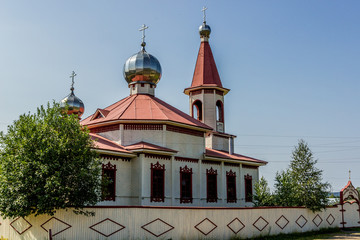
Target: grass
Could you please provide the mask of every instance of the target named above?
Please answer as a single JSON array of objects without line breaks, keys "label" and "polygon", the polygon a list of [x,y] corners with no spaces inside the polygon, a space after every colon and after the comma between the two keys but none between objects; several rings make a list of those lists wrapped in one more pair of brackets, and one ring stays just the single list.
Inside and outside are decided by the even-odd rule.
[{"label": "grass", "polygon": [[[347,229],[343,230],[339,228],[328,228],[324,229],[320,229],[319,231],[314,231],[301,233],[283,234],[276,235],[272,236],[262,236],[250,239],[257,240],[309,240],[322,239],[326,239],[336,234],[340,233],[351,234],[351,231],[360,231],[360,228],[355,228]],[[244,238],[240,238],[234,237],[236,238],[231,238],[231,240],[239,240]]]}]

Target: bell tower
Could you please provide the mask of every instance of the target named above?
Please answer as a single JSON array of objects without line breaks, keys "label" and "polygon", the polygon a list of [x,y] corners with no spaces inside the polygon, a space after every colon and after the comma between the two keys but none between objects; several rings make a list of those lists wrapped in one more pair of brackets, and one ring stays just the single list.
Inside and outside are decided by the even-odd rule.
[{"label": "bell tower", "polygon": [[225,133],[224,104],[224,97],[230,90],[223,87],[220,78],[210,46],[209,41],[211,30],[210,26],[206,24],[206,17],[205,12],[207,8],[204,7],[202,10],[204,14],[203,24],[199,27],[199,31],[201,42],[193,77],[191,87],[185,89],[183,93],[189,95],[190,115],[214,129],[214,131],[221,133]]}]

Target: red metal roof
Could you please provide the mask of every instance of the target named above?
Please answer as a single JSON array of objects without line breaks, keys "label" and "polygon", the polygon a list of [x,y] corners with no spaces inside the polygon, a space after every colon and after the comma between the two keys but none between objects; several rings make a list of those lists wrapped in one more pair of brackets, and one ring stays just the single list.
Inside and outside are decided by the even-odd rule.
[{"label": "red metal roof", "polygon": [[267,162],[262,160],[257,159],[242,155],[234,153],[235,154],[230,154],[226,152],[218,150],[206,148],[206,150],[205,155],[210,157],[223,158],[227,159],[245,161],[250,162],[263,164],[267,164]]},{"label": "red metal roof", "polygon": [[125,146],[126,149],[131,150],[145,149],[150,150],[162,151],[169,152],[177,152],[177,151],[172,149],[163,147],[153,144],[142,141],[131,145]]},{"label": "red metal roof", "polygon": [[194,72],[191,88],[202,86],[211,86],[218,87],[222,88],[222,84],[220,78],[211,49],[209,43],[210,42],[205,41],[201,42],[201,43]]},{"label": "red metal roof", "polygon": [[95,147],[98,149],[120,152],[125,153],[131,154],[133,153],[127,150],[122,146],[116,143],[101,136],[93,133],[89,133],[89,134],[91,138],[94,142]]},{"label": "red metal roof", "polygon": [[102,110],[103,112],[108,111],[106,116],[98,118],[93,119],[93,115],[92,115],[81,121],[81,124],[90,126],[93,124],[101,123],[118,120],[135,120],[158,121],[170,121],[184,124],[201,128],[212,129],[212,128],[181,111],[161,100],[153,96],[144,94],[134,94],[119,101]]}]

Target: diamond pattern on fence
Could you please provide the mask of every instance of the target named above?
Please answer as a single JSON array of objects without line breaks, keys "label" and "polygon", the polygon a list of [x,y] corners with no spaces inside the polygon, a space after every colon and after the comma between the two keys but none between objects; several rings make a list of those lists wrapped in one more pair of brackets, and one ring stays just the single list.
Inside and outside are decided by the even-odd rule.
[{"label": "diamond pattern on fence", "polygon": [[318,228],[320,225],[323,221],[323,219],[318,215],[320,214],[317,214],[312,221],[313,221],[313,222]]},{"label": "diamond pattern on fence", "polygon": [[199,231],[206,236],[207,235],[212,232],[216,227],[217,229],[217,225],[207,218],[206,218],[203,220],[195,226],[194,227]]},{"label": "diamond pattern on fence", "polygon": [[72,227],[72,226],[65,222],[55,217],[52,217],[42,224],[41,227],[42,228],[47,232],[48,232],[50,228],[52,232],[52,236],[54,236]]},{"label": "diamond pattern on fence", "polygon": [[298,219],[296,221],[297,225],[301,228],[303,228],[306,224],[308,222],[306,218],[302,215],[300,215]]},{"label": "diamond pattern on fence", "polygon": [[268,222],[264,219],[264,218],[260,216],[253,224],[253,226],[261,232],[262,230],[266,228],[266,226],[270,223]]},{"label": "diamond pattern on fence", "polygon": [[279,228],[283,229],[282,230],[288,225],[289,221],[286,217],[282,215],[275,223],[279,226]]},{"label": "diamond pattern on fence", "polygon": [[166,222],[159,218],[158,218],[140,227],[142,228],[146,231],[157,237],[158,237],[174,229],[174,227]]},{"label": "diamond pattern on fence", "polygon": [[332,225],[334,223],[335,219],[333,215],[332,214],[328,214],[330,215],[326,218],[327,223],[330,225]]},{"label": "diamond pattern on fence", "polygon": [[17,217],[19,218],[14,219],[10,224],[11,227],[20,235],[21,235],[25,232],[33,226],[28,222],[28,221],[23,218]]},{"label": "diamond pattern on fence", "polygon": [[242,230],[245,226],[238,218],[233,219],[228,225],[227,225],[230,230],[236,234]]},{"label": "diamond pattern on fence", "polygon": [[126,227],[117,222],[108,218],[107,218],[103,220],[89,227],[89,228],[98,233],[106,237],[108,237],[124,229]]}]

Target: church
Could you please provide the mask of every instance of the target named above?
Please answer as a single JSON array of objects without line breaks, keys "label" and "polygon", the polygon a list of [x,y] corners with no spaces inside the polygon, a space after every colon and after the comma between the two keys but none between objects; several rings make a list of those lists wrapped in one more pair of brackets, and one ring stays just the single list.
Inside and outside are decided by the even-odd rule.
[{"label": "church", "polygon": [[[189,115],[183,112],[156,97],[155,90],[161,78],[161,66],[158,60],[145,50],[145,30],[148,26],[142,25],[143,37],[140,51],[129,58],[124,65],[123,73],[131,94],[107,107],[98,109],[79,123],[89,129],[91,137],[94,141],[95,148],[102,160],[102,175],[110,182],[103,191],[103,200],[97,205],[102,206],[168,206],[197,207],[251,207],[254,182],[259,180],[259,167],[267,164],[267,162],[233,152],[235,136],[226,132],[225,105],[224,99],[231,89],[223,87],[209,43],[211,29],[204,16],[203,24],[198,28],[201,41],[191,85],[183,91],[189,98]],[[62,106],[68,104],[70,113],[82,115],[84,111],[84,103],[75,96],[73,86],[71,94],[62,101]]]}]

